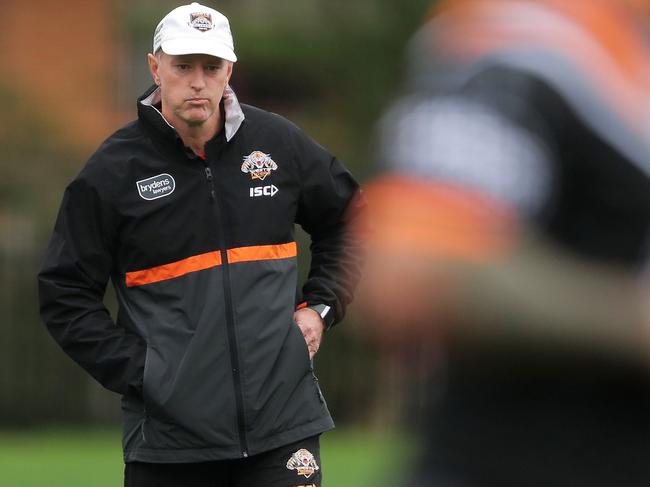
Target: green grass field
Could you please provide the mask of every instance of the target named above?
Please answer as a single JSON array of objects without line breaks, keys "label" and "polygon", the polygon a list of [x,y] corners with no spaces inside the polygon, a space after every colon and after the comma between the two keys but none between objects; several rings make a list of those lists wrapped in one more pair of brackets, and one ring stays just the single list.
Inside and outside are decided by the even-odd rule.
[{"label": "green grass field", "polygon": [[[0,432],[0,487],[122,487],[122,463],[119,432],[114,430],[107,431],[87,430],[46,429],[26,432]],[[373,487],[394,486],[403,465],[413,449],[405,437],[384,433],[355,431],[340,429],[324,435],[321,444],[321,452],[324,471],[324,487]]]}]

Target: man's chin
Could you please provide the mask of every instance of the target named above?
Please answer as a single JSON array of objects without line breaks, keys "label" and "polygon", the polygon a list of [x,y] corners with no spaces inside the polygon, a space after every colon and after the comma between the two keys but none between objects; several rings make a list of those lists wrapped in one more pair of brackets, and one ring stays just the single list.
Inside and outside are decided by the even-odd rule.
[{"label": "man's chin", "polygon": [[192,113],[185,113],[182,119],[189,127],[200,127],[206,124],[211,118],[212,113],[207,113],[204,111],[195,111]]},{"label": "man's chin", "polygon": [[186,122],[189,127],[195,128],[203,126],[206,123],[207,119],[190,119],[186,120]]}]

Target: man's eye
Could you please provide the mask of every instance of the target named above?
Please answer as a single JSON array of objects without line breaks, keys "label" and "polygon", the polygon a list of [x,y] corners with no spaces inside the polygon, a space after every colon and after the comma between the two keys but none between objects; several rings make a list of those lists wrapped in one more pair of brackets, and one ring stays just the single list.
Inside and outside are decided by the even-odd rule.
[{"label": "man's eye", "polygon": [[189,64],[178,64],[176,65],[177,69],[182,70],[188,70],[190,68]]},{"label": "man's eye", "polygon": [[212,72],[218,71],[220,68],[220,66],[218,65],[208,65],[207,67],[206,65],[206,70]]}]

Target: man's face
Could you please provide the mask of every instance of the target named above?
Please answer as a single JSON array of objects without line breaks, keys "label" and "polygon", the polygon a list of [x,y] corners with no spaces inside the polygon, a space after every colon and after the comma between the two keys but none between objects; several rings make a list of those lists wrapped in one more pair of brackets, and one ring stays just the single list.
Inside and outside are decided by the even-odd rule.
[{"label": "man's face", "polygon": [[154,81],[161,88],[162,112],[166,119],[175,126],[183,122],[189,126],[199,126],[218,121],[219,106],[225,88],[229,81],[232,71],[232,63],[217,57],[203,54],[177,55],[170,55],[160,52],[156,56],[149,54],[148,59],[149,65]]}]

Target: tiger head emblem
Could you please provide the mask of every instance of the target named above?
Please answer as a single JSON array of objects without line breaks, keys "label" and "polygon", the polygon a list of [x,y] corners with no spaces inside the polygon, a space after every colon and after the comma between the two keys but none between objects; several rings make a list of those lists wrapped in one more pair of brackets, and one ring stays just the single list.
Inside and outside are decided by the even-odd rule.
[{"label": "tiger head emblem", "polygon": [[300,449],[293,454],[288,461],[286,467],[290,470],[296,470],[298,475],[302,475],[306,478],[308,478],[320,469],[319,468],[312,453],[305,449]]},{"label": "tiger head emblem", "polygon": [[273,171],[278,170],[278,165],[271,159],[270,155],[260,151],[254,151],[244,158],[241,168],[242,172],[250,174],[252,179],[264,180]]}]

